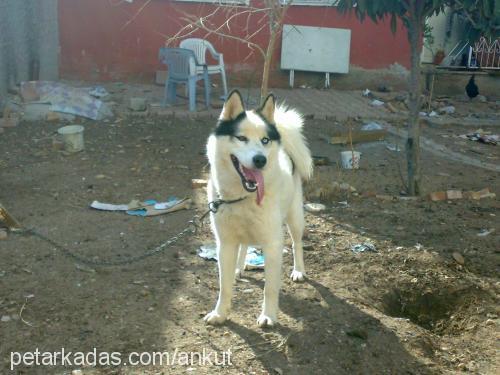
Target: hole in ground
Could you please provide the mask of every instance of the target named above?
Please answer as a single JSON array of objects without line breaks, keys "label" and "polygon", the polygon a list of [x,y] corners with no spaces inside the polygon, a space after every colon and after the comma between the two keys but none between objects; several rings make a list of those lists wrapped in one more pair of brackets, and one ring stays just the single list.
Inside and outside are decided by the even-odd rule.
[{"label": "hole in ground", "polygon": [[453,323],[452,331],[456,331],[457,325],[457,320],[463,320],[462,313],[474,302],[478,301],[481,291],[471,287],[463,289],[458,289],[440,288],[436,290],[423,290],[418,288],[404,290],[395,288],[388,293],[382,296],[381,303],[381,310],[387,315],[400,318],[405,318],[418,325],[437,334],[444,334]]}]

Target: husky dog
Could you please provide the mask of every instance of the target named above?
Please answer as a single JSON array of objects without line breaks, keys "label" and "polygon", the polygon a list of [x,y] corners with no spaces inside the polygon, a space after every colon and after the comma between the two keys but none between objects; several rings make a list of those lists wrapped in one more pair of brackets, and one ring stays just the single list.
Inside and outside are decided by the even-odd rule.
[{"label": "husky dog", "polygon": [[205,316],[204,320],[210,324],[219,324],[225,321],[230,310],[233,284],[236,276],[242,276],[248,244],[262,246],[265,260],[265,283],[263,308],[257,322],[260,327],[272,326],[277,320],[283,246],[283,223],[287,224],[293,243],[294,264],[291,279],[296,282],[303,281],[305,276],[302,242],[304,223],[302,192],[302,181],[311,178],[313,165],[310,152],[301,131],[303,123],[302,117],[298,112],[276,105],[274,96],[270,94],[260,109],[245,111],[240,93],[235,90],[230,93],[224,105],[215,130],[208,140],[207,153],[210,165],[210,180],[208,184],[208,199],[212,208],[211,223],[217,245],[220,289],[217,303],[214,310]]}]

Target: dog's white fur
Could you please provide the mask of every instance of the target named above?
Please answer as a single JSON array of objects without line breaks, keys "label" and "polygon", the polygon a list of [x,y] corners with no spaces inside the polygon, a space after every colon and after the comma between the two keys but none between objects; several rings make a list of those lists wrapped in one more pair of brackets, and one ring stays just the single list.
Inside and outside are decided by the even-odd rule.
[{"label": "dog's white fur", "polygon": [[[302,193],[302,181],[311,178],[313,164],[309,149],[302,134],[303,119],[298,112],[275,104],[274,96],[270,95],[258,111],[245,111],[246,115],[239,124],[237,133],[246,137],[249,142],[242,142],[232,136],[210,135],[207,145],[207,153],[211,169],[211,174],[208,186],[208,200],[213,201],[217,199],[232,200],[242,197],[247,197],[240,202],[221,205],[217,213],[211,213],[212,228],[216,239],[218,255],[220,291],[215,309],[205,316],[204,320],[210,324],[218,324],[225,321],[230,309],[233,284],[236,276],[241,276],[244,268],[247,245],[262,245],[265,259],[265,285],[262,311],[257,324],[262,327],[272,325],[277,321],[278,297],[280,287],[283,245],[283,223],[287,224],[293,243],[294,264],[291,279],[296,282],[303,281],[305,276],[302,243],[304,224]],[[267,162],[262,171],[264,179],[265,192],[263,200],[259,206],[256,201],[256,193],[250,193],[243,188],[241,179],[231,161],[230,154],[235,155],[242,164],[249,168],[255,168],[252,158],[257,152],[267,157]],[[220,120],[233,120],[244,111],[242,100],[238,92],[232,92],[224,105]],[[281,137],[281,142],[273,141],[265,145],[260,140],[267,135],[267,122],[275,125]]]}]

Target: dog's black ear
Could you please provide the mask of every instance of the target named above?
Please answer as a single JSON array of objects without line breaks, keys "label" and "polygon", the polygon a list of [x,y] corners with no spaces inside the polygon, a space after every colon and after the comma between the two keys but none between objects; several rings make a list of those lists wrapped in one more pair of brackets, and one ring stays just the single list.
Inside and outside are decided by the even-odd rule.
[{"label": "dog's black ear", "polygon": [[275,97],[272,93],[267,96],[267,97],[264,101],[264,102],[259,111],[266,121],[271,124],[274,124],[275,98]]},{"label": "dog's black ear", "polygon": [[245,112],[244,106],[241,94],[238,90],[233,90],[228,96],[224,105],[219,119],[226,121],[236,119],[240,114]]}]

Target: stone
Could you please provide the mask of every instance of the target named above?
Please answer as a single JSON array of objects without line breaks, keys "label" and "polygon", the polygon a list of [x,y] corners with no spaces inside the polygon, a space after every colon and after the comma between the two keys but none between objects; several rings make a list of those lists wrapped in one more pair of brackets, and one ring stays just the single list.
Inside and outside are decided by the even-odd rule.
[{"label": "stone", "polygon": [[147,100],[144,98],[139,98],[135,97],[137,98],[130,98],[129,107],[132,110],[137,112],[141,112],[146,110],[147,108]]},{"label": "stone", "polygon": [[454,252],[452,255],[453,258],[458,264],[463,265],[465,264],[465,260],[463,256],[459,253],[458,252]]}]

